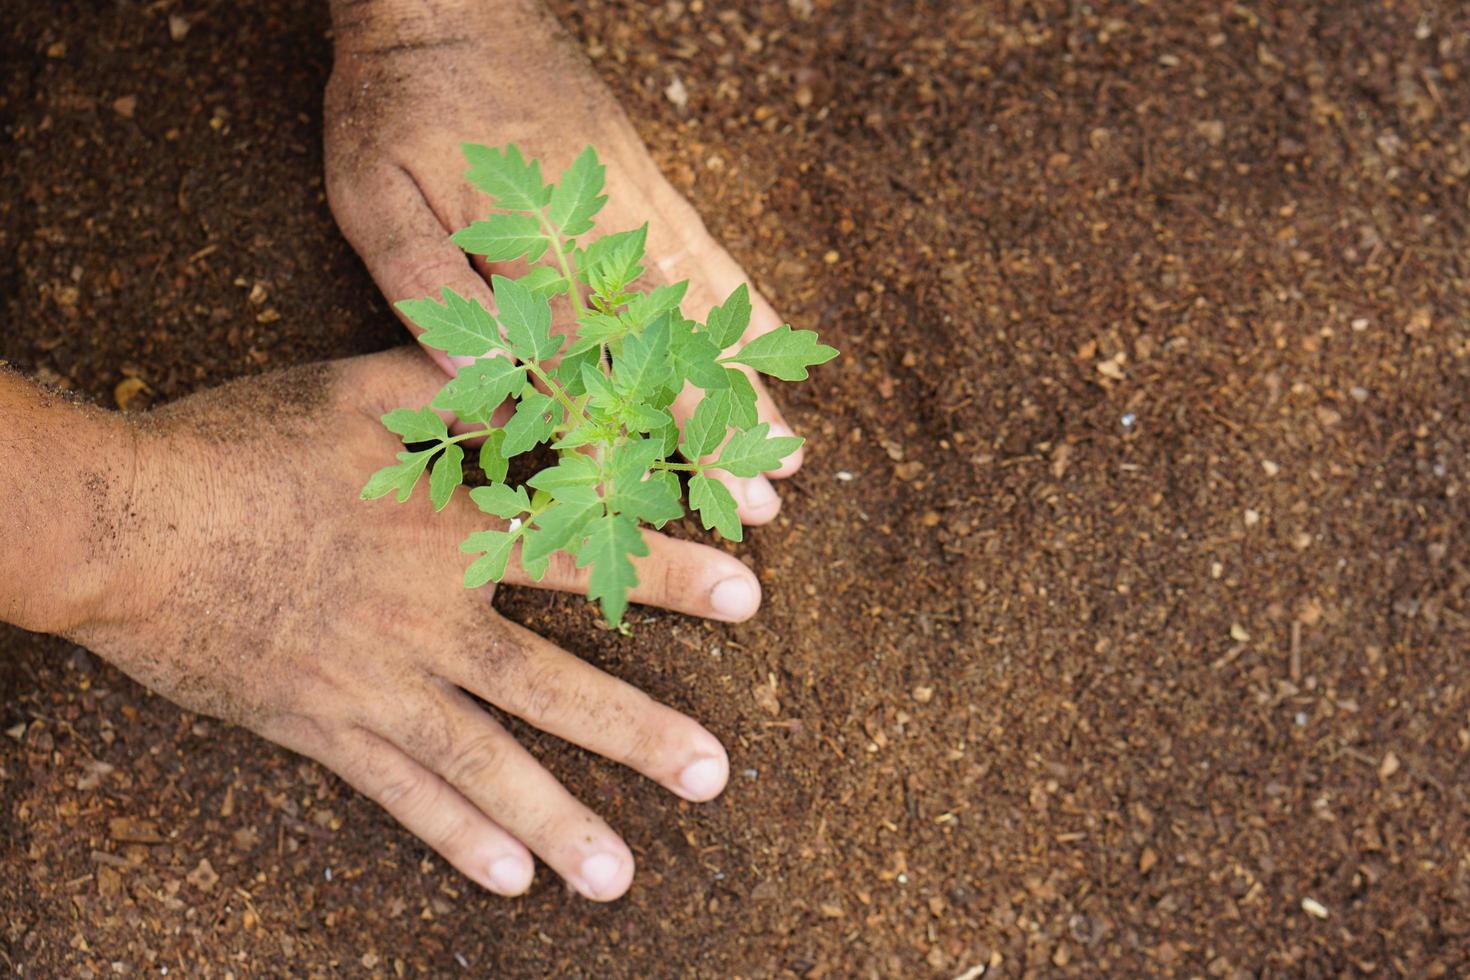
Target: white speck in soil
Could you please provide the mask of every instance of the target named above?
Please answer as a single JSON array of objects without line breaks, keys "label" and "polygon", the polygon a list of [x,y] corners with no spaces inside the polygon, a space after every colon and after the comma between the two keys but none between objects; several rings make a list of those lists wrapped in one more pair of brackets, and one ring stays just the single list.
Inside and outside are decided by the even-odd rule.
[{"label": "white speck in soil", "polygon": [[907,885],[909,881],[908,876],[904,873],[899,873],[896,877],[896,881],[901,885]]},{"label": "white speck in soil", "polygon": [[854,475],[850,472],[846,471],[838,471],[835,475],[838,480],[844,482],[850,482],[854,479]]},{"label": "white speck in soil", "polygon": [[1126,429],[1132,428],[1135,424],[1137,419],[1135,413],[1130,412],[1124,414],[1120,420],[1121,425]]},{"label": "white speck in soil", "polygon": [[1303,712],[1297,712],[1294,717],[1295,724],[1299,727],[1305,727],[1309,720],[1307,715]]},{"label": "white speck in soil", "polygon": [[324,869],[324,879],[329,882],[332,881],[332,871],[330,867]]},{"label": "white speck in soil", "polygon": [[742,774],[747,778],[753,779],[758,777],[758,770],[753,768],[748,768],[743,770]]},{"label": "white speck in soil", "polygon": [[462,953],[456,952],[453,954],[456,961],[462,968],[467,969],[469,968],[469,963]]}]

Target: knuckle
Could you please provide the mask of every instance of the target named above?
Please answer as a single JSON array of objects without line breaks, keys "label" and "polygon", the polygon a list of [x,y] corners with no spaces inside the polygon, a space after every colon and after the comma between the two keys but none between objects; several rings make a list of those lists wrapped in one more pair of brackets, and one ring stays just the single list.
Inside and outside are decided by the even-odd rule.
[{"label": "knuckle", "polygon": [[576,565],[576,559],[565,551],[559,550],[552,554],[548,568],[547,579],[551,582],[560,583],[575,584],[582,575]]},{"label": "knuckle", "polygon": [[563,684],[560,672],[552,668],[540,668],[527,671],[522,680],[522,689],[520,703],[522,710],[516,713],[529,720],[547,718],[559,708],[563,695]]},{"label": "knuckle", "polygon": [[373,796],[376,802],[392,813],[408,813],[421,812],[432,802],[433,790],[432,783],[425,772],[408,772],[400,776],[381,784]]},{"label": "knuckle", "polygon": [[468,268],[466,259],[460,253],[444,253],[438,243],[413,237],[400,239],[389,239],[382,251],[381,263],[384,276],[396,286],[401,285],[413,294],[433,294],[446,281],[462,275]]},{"label": "knuckle", "polygon": [[483,733],[469,737],[451,749],[443,771],[446,779],[452,784],[462,786],[483,783],[494,779],[504,762],[505,754],[504,742],[498,733]]}]

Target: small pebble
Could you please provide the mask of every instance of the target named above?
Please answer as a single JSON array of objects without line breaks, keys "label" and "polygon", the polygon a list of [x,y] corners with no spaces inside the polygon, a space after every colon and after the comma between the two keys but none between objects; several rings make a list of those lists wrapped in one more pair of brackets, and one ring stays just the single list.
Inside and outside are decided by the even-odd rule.
[{"label": "small pebble", "polygon": [[754,779],[758,777],[758,770],[753,768],[747,768],[742,771],[742,775],[747,778]]},{"label": "small pebble", "polygon": [[1309,897],[1302,899],[1301,904],[1302,909],[1309,915],[1316,918],[1326,920],[1329,916],[1329,912],[1327,908],[1314,899]]},{"label": "small pebble", "polygon": [[1274,477],[1279,473],[1280,469],[1279,465],[1273,461],[1269,460],[1262,460],[1261,463],[1262,468],[1266,475]]},{"label": "small pebble", "polygon": [[1136,422],[1136,417],[1135,413],[1130,412],[1124,414],[1120,420],[1121,425],[1126,429],[1134,426]]},{"label": "small pebble", "polygon": [[844,482],[850,482],[854,479],[854,475],[850,472],[846,471],[838,471],[835,475],[838,480]]}]

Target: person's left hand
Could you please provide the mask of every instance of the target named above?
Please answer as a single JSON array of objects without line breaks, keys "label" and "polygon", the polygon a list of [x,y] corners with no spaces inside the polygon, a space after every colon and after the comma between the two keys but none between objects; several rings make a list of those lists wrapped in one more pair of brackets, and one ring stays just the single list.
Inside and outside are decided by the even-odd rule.
[{"label": "person's left hand", "polygon": [[[590,143],[605,163],[607,203],[598,219],[602,231],[620,231],[649,222],[647,249],[651,276],[690,283],[683,312],[700,321],[748,277],[707,231],[695,211],[661,174],[617,102],[539,0],[451,0],[433,5],[419,0],[370,0],[366,3],[334,3],[335,62],[325,101],[326,176],[330,203],[342,229],[390,302],[437,295],[445,285],[493,310],[488,274],[510,270],[471,263],[448,236],[489,212],[487,198],[466,181],[461,143],[517,144],[553,178]],[[766,475],[743,479],[716,471],[733,493],[742,522],[759,525],[774,519],[781,502]],[[782,321],[752,286],[753,315],[743,343],[779,326]],[[778,408],[755,374],[748,371],[756,388],[760,420],[772,424],[771,435],[791,434]],[[672,406],[682,427],[703,395],[690,385]],[[801,465],[800,449],[767,476],[787,477]],[[451,374],[456,367],[441,351],[429,352]]]}]

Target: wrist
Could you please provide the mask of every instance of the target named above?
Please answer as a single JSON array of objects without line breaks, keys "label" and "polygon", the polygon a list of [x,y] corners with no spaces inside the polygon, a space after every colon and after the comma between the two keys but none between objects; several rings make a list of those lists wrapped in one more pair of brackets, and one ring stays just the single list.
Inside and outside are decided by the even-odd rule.
[{"label": "wrist", "polygon": [[129,588],[119,560],[139,461],[133,427],[117,414],[104,412],[38,388],[10,373],[0,377],[0,533],[0,619],[36,632],[67,633],[91,621],[111,614],[118,596]]}]

